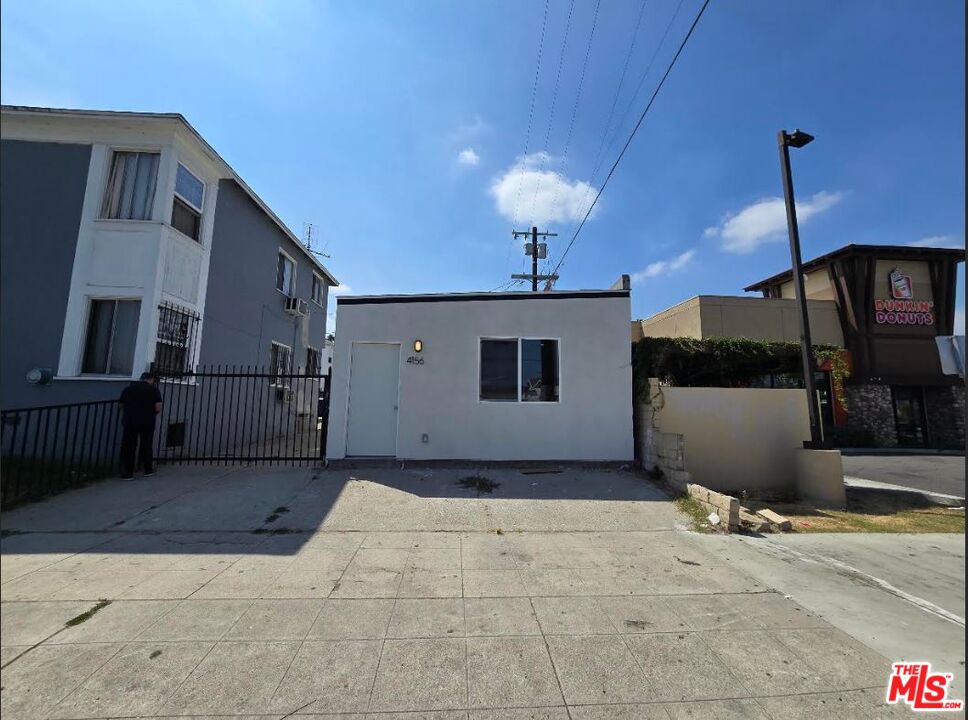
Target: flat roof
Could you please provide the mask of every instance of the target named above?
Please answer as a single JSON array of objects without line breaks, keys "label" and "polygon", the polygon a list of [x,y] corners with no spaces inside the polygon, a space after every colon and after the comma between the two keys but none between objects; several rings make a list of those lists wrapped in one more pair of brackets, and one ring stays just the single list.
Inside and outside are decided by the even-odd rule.
[{"label": "flat roof", "polygon": [[182,124],[194,137],[207,153],[224,166],[233,179],[250,197],[259,207],[288,237],[317,268],[324,273],[333,286],[338,286],[339,282],[330,272],[257,194],[180,113],[77,109],[14,105],[3,104],[0,108],[4,112],[31,114],[59,115],[110,119],[119,118],[173,120]]},{"label": "flat roof", "polygon": [[[891,245],[849,244],[806,262],[802,266],[804,272],[809,272],[827,264],[832,260],[849,255],[862,255],[881,254],[906,259],[927,259],[943,257],[957,258],[963,261],[965,257],[965,249],[936,247],[922,247]],[[789,269],[743,288],[747,292],[760,290],[791,279],[793,271]]]},{"label": "flat roof", "polygon": [[563,291],[532,292],[526,291],[500,292],[436,293],[414,294],[360,295],[345,295],[335,296],[339,305],[427,303],[513,300],[591,299],[596,298],[613,298],[630,297],[630,290],[581,290]]}]

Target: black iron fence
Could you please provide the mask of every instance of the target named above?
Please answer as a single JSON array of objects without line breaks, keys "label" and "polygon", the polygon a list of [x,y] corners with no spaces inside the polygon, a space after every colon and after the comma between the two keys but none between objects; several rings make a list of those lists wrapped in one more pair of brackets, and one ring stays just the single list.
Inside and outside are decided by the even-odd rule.
[{"label": "black iron fence", "polygon": [[[325,459],[330,377],[311,367],[311,372],[289,370],[278,365],[273,368],[246,366],[219,366],[163,375],[159,385],[164,400],[156,426],[153,454],[159,463],[197,463],[220,464],[249,463],[290,464],[318,462]],[[121,408],[117,401],[106,401],[5,410],[0,413],[0,503],[4,507],[57,492],[96,479],[116,475],[122,430]]]},{"label": "black iron fence", "polygon": [[92,402],[6,410],[0,412],[0,506],[7,507],[25,500],[33,499],[114,474],[120,445],[121,427],[120,409],[116,401]]},{"label": "black iron fence", "polygon": [[277,362],[273,367],[233,366],[201,367],[191,372],[164,375],[159,385],[164,401],[156,435],[155,455],[159,462],[180,463],[285,463],[292,464],[319,461],[325,458],[329,389],[329,375],[321,375],[316,368],[295,371]]}]

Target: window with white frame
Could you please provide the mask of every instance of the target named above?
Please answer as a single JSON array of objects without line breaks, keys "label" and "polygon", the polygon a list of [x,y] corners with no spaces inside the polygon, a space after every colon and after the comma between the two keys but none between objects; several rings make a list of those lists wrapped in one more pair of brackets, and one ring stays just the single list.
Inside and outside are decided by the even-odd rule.
[{"label": "window with white frame", "polygon": [[160,154],[155,152],[114,151],[111,167],[100,214],[102,219],[151,220],[152,210],[156,188]]},{"label": "window with white frame", "polygon": [[164,301],[159,307],[158,328],[155,349],[154,370],[163,375],[179,375],[194,370],[193,348],[200,318],[195,311]]},{"label": "window with white frame", "polygon": [[295,263],[293,259],[281,250],[278,253],[276,283],[276,289],[282,292],[289,297],[294,297],[295,293]]},{"label": "window with white frame", "polygon": [[325,285],[322,278],[314,272],[312,277],[311,300],[322,307],[324,300]]},{"label": "window with white frame", "polygon": [[106,298],[90,300],[89,312],[81,372],[87,374],[132,376],[141,304],[140,299],[126,299]]},{"label": "window with white frame", "polygon": [[479,399],[483,401],[512,402],[559,402],[559,342],[554,339],[506,338],[481,338],[480,343],[480,362]]},{"label": "window with white frame", "polygon": [[276,342],[272,342],[270,348],[270,385],[287,387],[289,386],[292,363],[292,349],[288,346]]},{"label": "window with white frame", "polygon": [[171,225],[180,232],[196,241],[200,240],[201,223],[204,194],[204,183],[186,168],[183,164],[179,163],[177,167],[175,189],[172,208]]}]

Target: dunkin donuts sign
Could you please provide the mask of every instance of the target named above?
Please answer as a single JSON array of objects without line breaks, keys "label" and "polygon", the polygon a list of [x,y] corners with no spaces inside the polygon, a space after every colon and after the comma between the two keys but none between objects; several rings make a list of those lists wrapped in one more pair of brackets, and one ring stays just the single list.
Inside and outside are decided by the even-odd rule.
[{"label": "dunkin donuts sign", "polygon": [[875,299],[875,320],[876,324],[901,325],[934,325],[933,301],[914,300],[913,286],[910,276],[905,274],[895,267],[889,274],[889,283],[892,299]]}]

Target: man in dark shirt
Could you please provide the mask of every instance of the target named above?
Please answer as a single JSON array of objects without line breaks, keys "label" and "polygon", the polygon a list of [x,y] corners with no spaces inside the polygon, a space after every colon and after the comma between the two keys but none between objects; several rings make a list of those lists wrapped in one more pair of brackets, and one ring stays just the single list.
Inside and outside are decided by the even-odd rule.
[{"label": "man in dark shirt", "polygon": [[161,411],[162,397],[157,387],[157,378],[151,373],[145,372],[140,376],[140,381],[132,383],[122,391],[119,401],[122,407],[123,431],[121,449],[122,479],[132,479],[134,470],[136,447],[146,477],[154,473],[153,466],[152,447],[156,415]]}]

